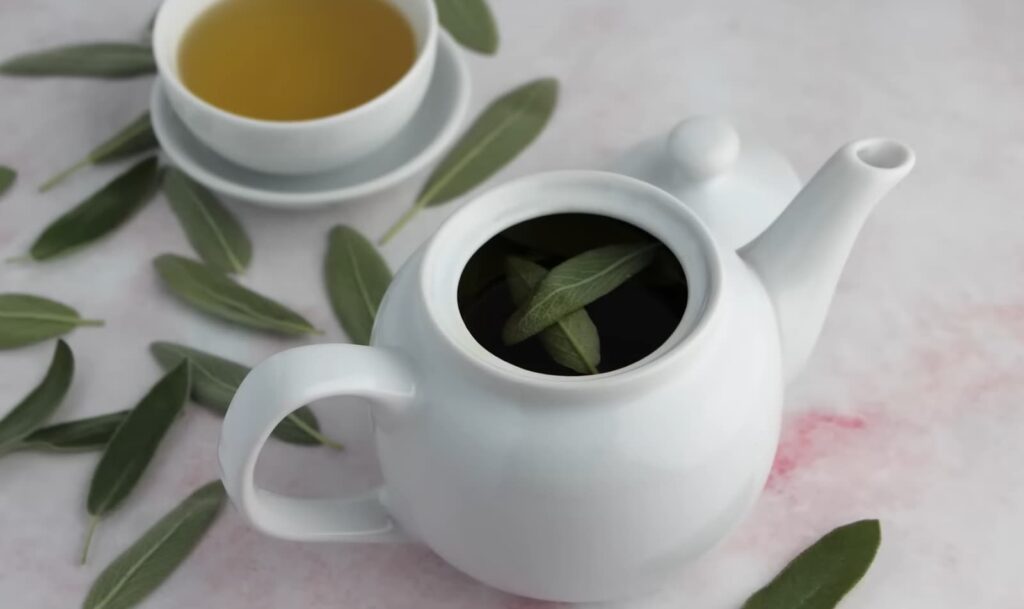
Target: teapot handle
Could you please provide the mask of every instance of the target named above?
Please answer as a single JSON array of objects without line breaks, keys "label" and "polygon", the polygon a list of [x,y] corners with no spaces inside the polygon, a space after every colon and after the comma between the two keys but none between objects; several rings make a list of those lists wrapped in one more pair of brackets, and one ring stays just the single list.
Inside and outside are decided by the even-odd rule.
[{"label": "teapot handle", "polygon": [[335,396],[354,396],[368,399],[372,404],[375,423],[394,415],[411,404],[415,391],[414,379],[404,363],[394,354],[379,348],[345,344],[326,344],[299,347],[276,354],[252,370],[238,388],[223,421],[219,449],[222,480],[229,496],[247,520],[256,528],[268,534],[290,540],[371,542],[400,541],[407,538],[396,526],[381,500],[381,488],[352,499],[309,499],[286,496],[256,487],[254,471],[261,448],[280,421],[301,406],[320,399]]}]

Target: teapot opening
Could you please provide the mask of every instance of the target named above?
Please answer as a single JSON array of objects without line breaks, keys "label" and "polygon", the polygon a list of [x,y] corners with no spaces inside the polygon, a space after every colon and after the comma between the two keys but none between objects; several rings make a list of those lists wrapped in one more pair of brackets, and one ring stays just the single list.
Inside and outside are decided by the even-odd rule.
[{"label": "teapot opening", "polygon": [[[519,390],[573,390],[578,384],[618,391],[644,386],[653,378],[665,378],[693,359],[691,347],[699,343],[713,324],[721,305],[723,262],[711,235],[695,214],[669,194],[646,183],[617,174],[594,171],[556,171],[520,178],[482,193],[447,220],[426,247],[417,268],[418,286],[428,324],[469,369],[483,374],[481,382],[509,383]],[[620,221],[629,230],[658,242],[684,270],[686,290],[680,319],[665,342],[638,361],[613,370],[599,364],[597,374],[576,374],[565,368],[556,368],[553,373],[540,373],[507,362],[484,347],[468,328],[460,306],[459,289],[471,258],[499,233],[538,218],[549,218],[568,215],[596,217],[597,221]],[[553,231],[558,238],[568,241],[570,231]]]},{"label": "teapot opening", "polygon": [[[583,375],[614,371],[632,365],[658,350],[676,332],[687,305],[687,280],[682,266],[671,250],[650,233],[624,221],[594,214],[564,213],[533,218],[500,231],[475,252],[464,267],[458,285],[458,303],[464,323],[476,341],[490,353],[520,368],[549,375]],[[535,310],[545,310],[529,336],[509,336],[511,327],[525,320],[521,317],[533,301]],[[561,306],[572,311],[560,316],[551,308]],[[543,281],[551,269],[558,269],[548,282]],[[532,299],[542,299],[545,292],[551,296],[542,303]]]},{"label": "teapot opening", "polygon": [[863,141],[856,151],[856,156],[863,162],[873,168],[880,169],[898,169],[912,161],[912,153],[907,147],[893,140],[879,139],[870,139]]}]

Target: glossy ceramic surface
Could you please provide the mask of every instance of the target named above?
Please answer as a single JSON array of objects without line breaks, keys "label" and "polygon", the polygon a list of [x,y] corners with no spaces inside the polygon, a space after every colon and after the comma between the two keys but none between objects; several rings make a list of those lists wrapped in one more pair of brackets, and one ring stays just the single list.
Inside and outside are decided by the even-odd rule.
[{"label": "glossy ceramic surface", "polygon": [[[458,569],[497,588],[529,597],[576,602],[623,598],[654,588],[685,563],[724,537],[753,503],[768,476],[778,438],[784,380],[801,366],[817,337],[845,258],[868,211],[914,165],[910,149],[889,140],[863,140],[840,148],[770,229],[739,253],[719,245],[697,215],[663,190],[622,175],[597,172],[556,172],[520,179],[485,193],[451,217],[395,277],[379,310],[370,346],[318,345],[284,351],[257,367],[240,386],[223,423],[220,458],[226,490],[250,522],[267,533],[295,540],[387,541],[408,536],[420,540]],[[682,262],[690,295],[679,327],[662,347],[632,366],[593,376],[554,376],[525,371],[495,357],[473,340],[458,311],[457,286],[464,266],[475,251],[501,230],[527,220],[560,212],[598,214],[629,222],[657,237]],[[350,500],[306,500],[272,493],[255,486],[254,473],[260,448],[278,422],[296,407],[336,394],[363,398],[372,404],[377,448],[385,483],[381,491]]]},{"label": "glossy ceramic surface", "polygon": [[741,134],[726,117],[711,115],[701,115],[688,118],[678,123],[669,133],[638,144],[625,153],[615,164],[614,170],[650,183],[669,192],[698,214],[722,243],[737,248],[747,244],[771,225],[782,213],[802,186],[792,166],[782,153],[751,134]]},{"label": "glossy ceramic surface", "polygon": [[251,119],[226,112],[207,103],[190,92],[179,80],[177,61],[178,47],[190,24],[217,0],[164,0],[157,14],[153,32],[153,48],[158,70],[171,105],[182,121],[198,139],[224,157],[238,164],[258,171],[281,174],[306,174],[326,171],[355,161],[379,148],[395,136],[412,117],[426,93],[434,68],[439,30],[436,11],[432,0],[389,0],[406,18],[416,37],[417,58],[407,73],[389,89],[369,102],[348,111],[324,118],[302,121],[268,121]]},{"label": "glossy ceramic surface", "polygon": [[[603,173],[563,173],[538,175],[491,191],[454,216],[396,277],[380,310],[371,347],[335,345],[298,348],[272,357],[243,383],[225,421],[221,455],[228,490],[257,528],[290,539],[372,540],[393,537],[390,520],[468,574],[507,591],[539,598],[578,601],[625,597],[650,588],[681,563],[708,548],[738,521],[760,491],[770,466],[779,425],[781,385],[778,339],[768,296],[734,253],[717,249],[697,217],[664,192],[628,178]],[[479,246],[500,230],[533,217],[560,212],[602,213],[634,224],[663,240],[679,256],[689,280],[690,298],[681,326],[662,349],[631,367],[593,377],[554,377],[521,370],[492,356],[472,339],[457,313],[456,290],[462,266]],[[256,490],[251,483],[257,445],[292,404],[336,393],[356,394],[374,402],[379,456],[386,481],[387,513],[367,497],[354,504],[309,503]],[[745,383],[727,382],[735,374],[744,376]]]},{"label": "glossy ceramic surface", "polygon": [[284,176],[255,171],[235,164],[220,156],[197,139],[180,120],[169,103],[163,85],[156,83],[151,98],[151,115],[155,132],[163,150],[175,164],[194,179],[221,194],[263,206],[285,209],[309,208],[357,200],[392,187],[424,170],[448,149],[457,136],[468,109],[470,94],[469,75],[460,52],[447,34],[442,33],[439,40],[436,66],[423,102],[412,118],[394,138],[378,150],[355,162],[326,172],[300,176]]}]

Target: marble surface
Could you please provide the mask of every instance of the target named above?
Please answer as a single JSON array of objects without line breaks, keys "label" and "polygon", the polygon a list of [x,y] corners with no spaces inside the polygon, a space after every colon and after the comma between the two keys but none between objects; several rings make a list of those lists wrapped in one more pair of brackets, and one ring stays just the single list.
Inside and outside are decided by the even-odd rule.
[{"label": "marble surface", "polygon": [[[1015,0],[866,2],[667,0],[492,0],[504,40],[496,58],[469,57],[474,83],[473,112],[498,92],[535,76],[556,75],[563,83],[562,103],[548,131],[492,183],[545,169],[606,167],[619,152],[695,112],[723,112],[781,146],[805,179],[837,145],[855,137],[882,134],[908,141],[918,151],[918,168],[873,215],[855,247],[818,348],[807,371],[791,386],[777,466],[755,510],[732,536],[650,597],[606,607],[645,609],[737,607],[803,546],[836,525],[868,516],[882,519],[884,540],[875,564],[843,608],[1024,608],[1019,552],[1024,508],[1024,208],[1022,204],[1024,4]],[[158,253],[191,251],[161,198],[104,242],[50,264],[0,264],[0,291],[27,291],[54,297],[108,323],[103,329],[81,329],[68,336],[79,362],[74,385],[58,418],[73,418],[129,407],[159,375],[146,350],[152,339],[175,339],[250,363],[299,341],[283,341],[210,321],[163,294],[149,262]],[[88,566],[75,564],[85,526],[84,493],[98,455],[11,454],[0,461],[0,606],[39,609],[75,607],[104,565],[190,490],[216,475],[217,419],[194,408],[175,427],[135,494],[100,526]],[[550,606],[505,595],[471,581],[421,547],[298,544],[269,539],[249,529],[228,509],[192,557],[144,606],[150,608],[522,609]],[[33,188],[145,108],[151,82],[145,78],[118,82],[0,79],[0,161],[21,171],[17,185],[0,200],[0,258],[22,254],[43,225],[110,178],[119,168],[89,170],[44,196]],[[292,215],[232,205],[255,240],[255,258],[243,282],[289,303],[326,331],[321,341],[344,341],[319,281],[326,230],[335,223],[349,223],[376,237],[409,204],[419,184],[411,183],[359,206]],[[0,56],[62,42],[141,37],[153,0],[4,0],[0,5]],[[364,413],[340,417],[321,411],[328,431],[349,444],[345,453],[272,444],[262,457],[260,476],[271,487],[312,495],[365,490],[378,478]],[[0,411],[11,407],[39,378],[53,348],[49,343],[0,353]],[[384,251],[396,267],[461,201],[423,214]]]}]

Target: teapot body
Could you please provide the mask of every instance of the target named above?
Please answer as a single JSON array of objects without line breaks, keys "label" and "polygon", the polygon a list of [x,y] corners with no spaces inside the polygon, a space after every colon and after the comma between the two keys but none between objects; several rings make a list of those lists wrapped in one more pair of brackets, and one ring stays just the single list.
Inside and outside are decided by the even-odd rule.
[{"label": "teapot body", "polygon": [[[375,433],[383,478],[385,507],[401,528],[468,575],[501,589],[533,598],[578,602],[623,598],[654,587],[725,536],[747,511],[763,488],[777,445],[782,395],[781,360],[777,326],[770,300],[754,274],[734,252],[719,250],[700,221],[668,194],[631,179],[595,172],[562,172],[535,176],[494,189],[456,214],[398,273],[378,312],[372,345],[400,356],[416,383],[414,400],[399,412],[375,412]],[[630,367],[591,377],[560,377],[529,372],[502,361],[477,345],[461,322],[456,303],[457,279],[468,257],[492,235],[526,218],[565,212],[605,214],[632,223],[662,240],[680,258],[691,292],[680,327],[661,349]]]},{"label": "teapot body", "polygon": [[[295,540],[390,541],[405,533],[422,541],[455,567],[492,586],[524,596],[570,602],[613,600],[654,588],[726,535],[753,503],[766,481],[777,445],[784,382],[800,368],[816,340],[845,260],[869,211],[914,165],[913,151],[896,141],[875,138],[851,142],[837,151],[771,226],[738,253],[717,243],[696,214],[670,194],[632,178],[602,172],[557,172],[530,176],[485,192],[452,216],[396,276],[377,313],[370,345],[309,345],[274,355],[251,372],[238,388],[223,421],[219,454],[225,489],[250,523],[271,534]],[[528,371],[496,357],[474,340],[461,316],[457,296],[460,278],[472,255],[496,234],[528,220],[559,214],[593,214],[629,223],[659,240],[678,259],[686,281],[686,301],[680,322],[666,341],[643,359],[622,368],[588,376],[557,376]],[[354,499],[304,499],[258,489],[254,475],[260,448],[281,420],[300,406],[329,396],[362,396],[371,403],[384,486]]]}]

